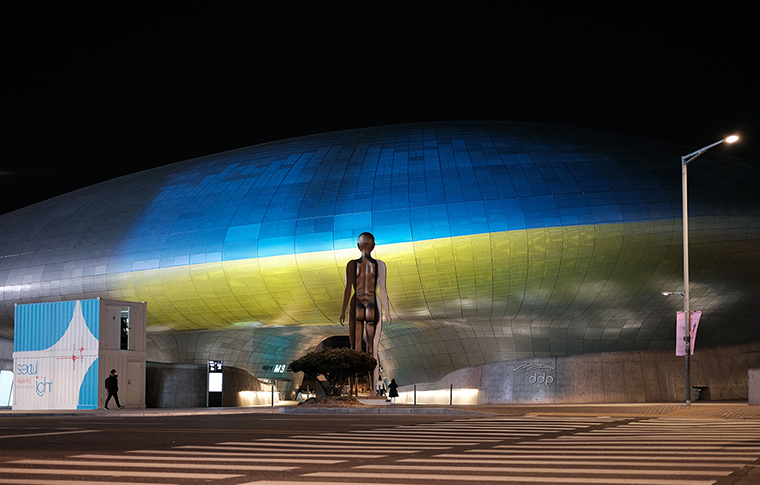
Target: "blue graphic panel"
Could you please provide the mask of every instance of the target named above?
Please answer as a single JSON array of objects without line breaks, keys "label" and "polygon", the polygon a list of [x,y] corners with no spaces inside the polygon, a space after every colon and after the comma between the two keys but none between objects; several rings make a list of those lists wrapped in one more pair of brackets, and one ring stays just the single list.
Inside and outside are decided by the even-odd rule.
[{"label": "blue graphic panel", "polygon": [[76,302],[71,300],[64,302],[54,302],[20,305],[15,306],[14,351],[38,351],[48,349],[59,341],[69,327],[73,316]]},{"label": "blue graphic panel", "polygon": [[81,305],[83,316],[88,329],[96,339],[99,339],[99,327],[100,305],[100,300],[96,299],[92,299],[90,300],[82,300]]},{"label": "blue graphic panel", "polygon": [[94,359],[96,360],[91,364],[82,381],[80,388],[77,409],[97,409],[98,405],[98,359]]},{"label": "blue graphic panel", "polygon": [[[64,301],[17,305],[15,311],[14,351],[41,351],[49,348],[59,341],[68,329],[74,315],[76,301]],[[96,339],[99,338],[99,314],[100,300],[96,299],[81,300],[83,316],[88,329]]]}]

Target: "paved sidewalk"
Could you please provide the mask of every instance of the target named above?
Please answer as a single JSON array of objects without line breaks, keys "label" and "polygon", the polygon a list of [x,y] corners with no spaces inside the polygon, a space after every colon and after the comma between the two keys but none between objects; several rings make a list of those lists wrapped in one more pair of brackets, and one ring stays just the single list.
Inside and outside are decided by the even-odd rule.
[{"label": "paved sidewalk", "polygon": [[669,417],[701,419],[760,419],[760,406],[750,406],[746,402],[722,402],[704,401],[692,403],[690,407],[682,403],[558,404],[522,404],[447,406],[443,405],[395,405],[374,406],[363,408],[307,408],[294,406],[295,402],[285,402],[278,406],[235,407],[213,408],[163,408],[108,410],[13,411],[7,408],[0,408],[0,419],[6,417],[41,416],[73,416],[77,415],[100,416],[177,416],[223,414],[271,413],[324,414],[420,414],[463,415],[486,414],[498,415],[575,416],[600,416]]}]

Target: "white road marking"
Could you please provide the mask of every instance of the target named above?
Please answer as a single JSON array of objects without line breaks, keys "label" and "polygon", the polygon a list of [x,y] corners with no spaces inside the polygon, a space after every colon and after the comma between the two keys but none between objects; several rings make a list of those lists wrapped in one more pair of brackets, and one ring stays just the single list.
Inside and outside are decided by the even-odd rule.
[{"label": "white road marking", "polygon": [[528,425],[520,425],[516,423],[505,426],[479,426],[475,425],[467,426],[463,425],[455,426],[447,426],[425,427],[416,428],[408,427],[399,430],[402,431],[410,429],[418,429],[426,431],[434,431],[438,430],[451,431],[459,431],[463,432],[471,430],[478,430],[488,432],[498,432],[508,430],[519,430],[552,431],[556,430],[569,431],[588,428],[590,426],[575,426],[553,425],[548,424],[544,425],[526,424]]},{"label": "white road marking", "polygon": [[564,423],[575,422],[579,422],[582,424],[587,424],[591,422],[598,424],[606,422],[613,422],[627,419],[628,418],[598,416],[594,417],[578,416],[548,416],[526,415],[524,416],[509,416],[489,418],[468,418],[452,420],[451,422],[457,423],[477,421],[491,423],[516,422],[531,422],[535,423],[546,422],[560,422]]},{"label": "white road marking", "polygon": [[472,422],[473,423],[444,423],[432,425],[412,426],[407,425],[399,427],[386,429],[407,429],[434,430],[446,429],[447,430],[455,430],[478,429],[485,431],[497,432],[503,430],[525,429],[540,430],[547,430],[560,429],[565,430],[586,429],[591,426],[586,424],[548,423],[539,423],[523,421],[521,422],[513,422],[500,424],[496,425]]},{"label": "white road marking", "polygon": [[[697,445],[667,446],[657,446],[653,445],[647,446],[645,444],[635,445],[592,445],[576,444],[558,445],[554,443],[547,442],[545,443],[526,443],[519,445],[523,450],[531,449],[536,450],[544,450],[551,449],[564,451],[565,450],[609,450],[613,449],[618,450],[692,450],[696,451],[707,450],[733,451],[726,446],[712,446],[708,445],[702,446]],[[736,450],[749,451],[760,451],[760,447],[749,446],[738,448]],[[496,448],[503,449],[516,445],[496,445]]]},{"label": "white road marking", "polygon": [[638,429],[615,428],[604,430],[595,430],[576,433],[575,436],[639,436],[648,435],[657,431],[659,436],[684,436],[695,437],[704,436],[705,432],[709,431],[711,435],[720,436],[724,435],[731,436],[757,436],[758,430],[749,430],[745,429],[737,430],[725,429],[721,428],[720,430],[712,429],[699,428],[693,431],[681,428],[670,430],[666,433],[656,429]]},{"label": "white road marking", "polygon": [[[653,442],[655,441],[665,443],[682,443],[690,437],[686,436],[681,438],[674,436],[666,436],[628,435],[626,436],[563,436],[545,439],[540,441],[548,441],[582,443],[586,442],[603,443],[612,443],[622,441],[630,443],[643,442]],[[715,436],[710,435],[710,444],[720,444],[739,443],[749,441],[755,441],[758,436],[746,437],[737,437]],[[701,437],[705,437],[702,433]]]},{"label": "white road marking", "polygon": [[[664,445],[682,445],[685,443],[695,444],[695,440],[688,441],[671,438],[665,439],[653,437],[651,438],[633,438],[614,440],[599,440],[591,439],[575,440],[555,439],[539,439],[539,442],[546,442],[557,443],[563,445],[568,445],[572,442],[572,446],[578,445],[597,444],[602,445],[609,444],[614,446],[618,443],[624,443],[630,445],[647,445],[651,444]],[[741,445],[748,442],[752,442],[757,441],[748,439],[744,440],[717,440],[712,439],[703,441],[708,441],[710,445]]]},{"label": "white road marking", "polygon": [[[294,421],[303,420],[308,421],[312,421],[315,419],[312,417],[286,416],[280,416],[272,418],[262,418],[262,421],[278,421],[283,420]],[[346,418],[330,417],[330,415],[322,415],[319,417],[329,417],[331,421],[358,421],[364,419],[360,416],[353,418]]]},{"label": "white road marking", "polygon": [[[688,480],[678,479],[674,480],[658,479],[626,478],[561,477],[561,484],[600,484],[623,485],[711,485],[715,484],[716,480]],[[516,476],[470,475],[420,474],[414,474],[415,479],[462,481],[465,480],[475,482],[521,482],[558,484],[557,477]],[[410,479],[409,474],[384,473],[380,475],[371,473],[337,472],[317,472],[301,475],[305,477],[355,479],[379,479],[383,480],[394,479]],[[268,484],[273,485],[291,484],[296,482],[283,482],[272,481],[268,482],[252,482],[261,485]],[[339,482],[325,482],[334,485]],[[314,485],[312,481],[307,485]]]},{"label": "white road marking", "polygon": [[[235,451],[256,451],[261,452],[265,451],[283,453],[309,453],[311,457],[312,450],[304,449],[294,449],[290,450],[281,448],[267,448],[263,446],[258,447],[254,446],[245,446],[241,444],[236,446],[223,446],[217,445],[213,446],[189,445],[178,446],[177,448],[184,449],[224,450]],[[383,449],[382,453],[386,454],[391,453],[417,453],[421,450],[417,449],[408,450],[406,449]],[[342,448],[355,449],[355,448],[345,446],[337,447],[338,448]],[[449,449],[452,447],[438,447],[437,449]],[[342,449],[341,451],[345,453],[348,450]],[[331,449],[336,447],[322,447]],[[319,449],[318,451],[324,452],[325,450]]]},{"label": "white road marking", "polygon": [[[385,443],[392,439],[399,439],[398,435],[391,438],[383,436],[379,436],[374,439],[370,436],[347,436],[343,437],[333,436],[318,437],[308,436],[293,436],[292,439],[297,439],[299,443],[325,443],[329,444],[334,443],[368,444]],[[447,443],[456,443],[462,445],[476,445],[480,442],[494,442],[502,440],[476,440],[471,437],[469,439],[444,437],[435,439],[429,437],[423,441],[416,438],[408,438],[403,441],[405,447],[412,446],[422,446],[439,443],[445,439]],[[273,441],[283,441],[278,438],[262,438],[250,443],[267,443]]]},{"label": "white road marking", "polygon": [[[132,470],[121,471],[113,470],[81,470],[61,469],[39,468],[0,468],[4,473],[11,474],[57,475],[64,476],[72,475],[79,476],[103,476],[134,477],[136,473]],[[139,476],[149,478],[186,479],[227,479],[240,477],[244,475],[236,474],[200,473],[184,473],[156,472],[142,471]],[[83,484],[79,480],[78,485]],[[103,466],[103,462],[98,465]],[[110,462],[107,466],[111,466]]]},{"label": "white road marking", "polygon": [[[489,467],[476,466],[472,467],[444,466],[406,465],[393,464],[393,470],[426,471],[475,472],[508,473],[523,473],[572,474],[585,474],[638,475],[667,475],[712,476],[716,475],[723,476],[731,475],[732,471],[665,470],[645,470],[582,468],[549,468],[538,470],[532,467],[528,468],[514,467],[499,467],[495,466]],[[354,467],[356,469],[388,469],[387,465],[368,464]]]},{"label": "white road marking", "polygon": [[[401,437],[407,437],[412,434],[415,439],[424,438],[433,438],[449,436],[462,437],[479,437],[481,436],[490,438],[509,437],[527,437],[542,436],[544,433],[508,432],[482,432],[475,430],[462,430],[461,432],[442,430],[439,432],[427,431],[421,432],[413,430],[401,430],[397,431],[383,431],[379,432],[365,431],[351,431],[349,436],[378,436]],[[324,436],[339,435],[344,436],[346,434],[332,433],[327,435],[319,435],[320,437]]]},{"label": "white road marking", "polygon": [[[306,443],[274,443],[270,442],[262,443],[258,442],[227,442],[221,443],[218,445],[235,446],[255,446],[260,443],[261,446],[274,447],[303,448],[354,449],[356,444],[362,444],[361,442],[350,445],[342,445],[324,444],[318,443],[314,444]],[[452,447],[448,446],[409,446],[405,444],[401,449],[412,450],[425,450],[448,449]],[[376,445],[377,443],[368,443],[365,444],[368,444]]]},{"label": "white road marking", "polygon": [[[188,451],[180,450],[164,450],[160,451],[154,450],[129,450],[125,453],[147,453],[154,454],[159,453],[173,455],[184,455],[188,456],[197,455],[208,456],[213,455],[213,457],[221,456],[224,457],[273,457],[280,456],[290,450],[285,450],[278,449],[269,451],[271,453],[249,452]],[[307,451],[309,457],[314,458],[345,458],[368,459],[376,459],[388,456],[383,454],[371,455],[366,454],[336,453],[313,453]],[[304,450],[292,450],[303,456]],[[202,447],[198,447],[207,449],[206,445]],[[272,454],[277,452],[277,455]],[[292,458],[288,460],[292,461]]]},{"label": "white road marking", "polygon": [[[701,467],[732,468],[740,468],[744,466],[749,462],[754,460],[747,459],[747,461],[739,463],[735,462],[731,463],[706,463],[702,461],[691,461],[663,462],[655,463],[648,461],[616,461],[594,460],[550,459],[524,459],[520,460],[516,459],[498,459],[491,457],[491,459],[434,458],[410,458],[399,460],[397,462],[438,463],[477,464],[510,465],[582,465],[621,466],[660,467],[688,467],[697,466]],[[462,455],[448,455],[459,457]]]},{"label": "white road marking", "polygon": [[11,438],[23,438],[30,437],[49,436],[58,435],[71,434],[92,433],[99,432],[102,430],[74,430],[70,431],[66,431],[54,432],[42,433],[28,434],[12,435],[0,436],[0,438],[4,439]]},{"label": "white road marking", "polygon": [[[258,481],[248,482],[239,485],[346,485],[346,482],[319,482],[287,481],[281,481],[262,480]],[[351,485],[379,485],[378,482],[351,482]],[[394,482],[393,485],[413,485],[402,483]]]},{"label": "white road marking", "polygon": [[[436,434],[420,433],[408,431],[404,433],[389,433],[385,432],[361,434],[362,435],[338,433],[322,434],[315,436],[320,439],[331,440],[345,439],[349,440],[374,439],[380,439],[385,440],[403,438],[405,442],[410,440],[423,443],[438,442],[442,437],[449,440],[472,441],[482,441],[491,442],[500,441],[496,435],[481,435],[480,433],[452,434],[446,433]],[[289,437],[292,439],[314,439],[315,435],[300,435]]]},{"label": "white road marking", "polygon": [[101,461],[83,461],[61,460],[41,460],[32,459],[28,460],[16,460],[5,463],[31,465],[44,465],[48,466],[55,465],[68,465],[101,467],[105,466],[109,467],[150,468],[165,468],[163,469],[173,468],[207,470],[230,470],[228,469],[251,471],[284,471],[296,469],[300,467],[286,466],[239,465],[225,464],[214,465],[210,464],[168,463],[121,463],[109,462],[105,464]]},{"label": "white road marking", "polygon": [[[265,457],[251,457],[247,454],[238,454],[238,456],[232,457],[209,456],[209,453],[203,453],[204,456],[140,456],[118,455],[99,455],[95,454],[75,455],[68,457],[75,459],[101,459],[124,460],[142,460],[159,461],[163,460],[172,461],[207,461],[211,462],[224,461],[262,463],[286,463],[293,464],[294,458],[288,458],[274,457],[270,454]],[[332,464],[345,463],[347,460],[325,459],[302,458],[298,457],[298,464]],[[153,454],[162,454],[165,452],[158,452],[154,451]]]},{"label": "white road marking", "polygon": [[[10,479],[0,478],[0,484],[23,485],[83,485],[82,480],[56,480],[34,479]],[[177,484],[159,483],[135,482],[95,481],[87,481],[85,485],[175,485]]]},{"label": "white road marking", "polygon": [[[682,460],[684,455],[689,456],[703,460],[722,460],[726,461],[743,459],[749,462],[756,460],[758,453],[728,453],[724,455],[720,455],[715,452],[682,452],[670,453],[659,451],[649,451],[631,452],[625,455],[620,455],[620,451],[596,451],[592,452],[584,451],[561,451],[562,455],[583,455],[583,457],[593,457],[601,459],[606,458],[604,455],[613,455],[612,458],[621,459],[645,459],[650,461],[655,460]],[[447,457],[451,458],[464,456],[468,458],[486,458],[495,459],[500,454],[511,456],[517,454],[524,454],[531,458],[540,459],[575,459],[578,457],[572,456],[560,456],[552,454],[537,454],[533,451],[477,450],[465,450],[465,453],[472,453],[467,455],[451,454],[436,454],[435,457]]]}]

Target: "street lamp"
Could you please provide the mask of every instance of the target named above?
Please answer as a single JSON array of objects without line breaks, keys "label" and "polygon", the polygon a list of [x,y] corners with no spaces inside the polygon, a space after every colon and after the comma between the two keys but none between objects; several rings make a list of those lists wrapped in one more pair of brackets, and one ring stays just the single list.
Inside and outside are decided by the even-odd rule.
[{"label": "street lamp", "polygon": [[688,245],[688,221],[687,198],[687,165],[708,150],[723,143],[734,143],[740,138],[734,134],[723,139],[689,154],[681,157],[682,171],[682,192],[683,224],[683,248],[684,270],[684,290],[682,294],[680,292],[665,292],[662,294],[681,294],[684,300],[685,334],[684,338],[685,344],[685,373],[686,395],[686,405],[690,406],[691,396],[690,373],[690,335],[691,327],[689,305],[689,268]]}]

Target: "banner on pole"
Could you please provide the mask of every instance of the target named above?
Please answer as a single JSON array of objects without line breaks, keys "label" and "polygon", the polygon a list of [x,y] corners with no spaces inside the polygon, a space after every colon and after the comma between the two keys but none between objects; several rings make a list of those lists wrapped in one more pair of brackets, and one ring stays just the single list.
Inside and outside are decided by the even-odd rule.
[{"label": "banner on pole", "polygon": [[[685,340],[684,340],[686,332],[684,312],[677,312],[676,356],[686,356],[685,347]],[[702,311],[690,311],[690,322],[691,326],[690,333],[690,355],[693,355],[694,352],[697,330]]]}]

